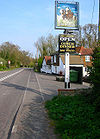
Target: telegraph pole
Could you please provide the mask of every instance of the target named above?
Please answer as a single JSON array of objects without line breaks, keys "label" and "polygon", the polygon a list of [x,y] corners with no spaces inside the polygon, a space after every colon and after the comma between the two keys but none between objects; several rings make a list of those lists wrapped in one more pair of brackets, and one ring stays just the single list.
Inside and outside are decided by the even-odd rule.
[{"label": "telegraph pole", "polygon": [[99,25],[98,29],[99,27],[98,32],[98,41],[100,41],[100,0],[99,1]]}]

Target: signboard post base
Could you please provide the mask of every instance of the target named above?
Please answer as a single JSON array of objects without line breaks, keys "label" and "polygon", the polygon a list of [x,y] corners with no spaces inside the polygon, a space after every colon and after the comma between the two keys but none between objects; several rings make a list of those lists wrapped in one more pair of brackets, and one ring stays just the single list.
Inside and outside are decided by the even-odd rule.
[{"label": "signboard post base", "polygon": [[65,89],[71,88],[70,87],[70,82],[66,83],[68,82],[65,82]]}]

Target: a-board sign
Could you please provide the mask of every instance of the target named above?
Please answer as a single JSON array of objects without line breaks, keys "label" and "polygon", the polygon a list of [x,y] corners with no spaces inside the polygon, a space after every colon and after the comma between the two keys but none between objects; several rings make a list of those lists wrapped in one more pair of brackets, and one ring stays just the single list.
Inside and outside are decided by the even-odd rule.
[{"label": "a-board sign", "polygon": [[75,51],[76,44],[75,41],[75,36],[71,34],[60,34],[59,37],[59,53],[66,53],[64,52],[74,53]]}]

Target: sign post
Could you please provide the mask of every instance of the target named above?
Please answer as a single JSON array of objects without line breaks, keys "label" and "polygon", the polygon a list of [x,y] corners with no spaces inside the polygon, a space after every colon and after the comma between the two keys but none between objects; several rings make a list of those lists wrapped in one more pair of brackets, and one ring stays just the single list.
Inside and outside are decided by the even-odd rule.
[{"label": "sign post", "polygon": [[69,62],[69,53],[67,51],[65,54],[65,88],[68,88],[66,89],[70,88],[70,75]]},{"label": "sign post", "polygon": [[[72,1],[74,2],[69,1],[71,2],[60,1],[56,0],[55,3],[55,29],[65,29],[64,34],[60,34],[59,37],[59,53],[64,53],[65,55],[65,88],[70,88],[70,72],[69,61],[70,57],[69,59],[70,53],[76,52],[75,51],[75,47],[76,43],[75,42],[75,38],[73,34],[71,34],[74,30],[78,30],[79,28],[79,2],[76,2]],[[71,30],[72,32],[70,32],[68,31]]]}]

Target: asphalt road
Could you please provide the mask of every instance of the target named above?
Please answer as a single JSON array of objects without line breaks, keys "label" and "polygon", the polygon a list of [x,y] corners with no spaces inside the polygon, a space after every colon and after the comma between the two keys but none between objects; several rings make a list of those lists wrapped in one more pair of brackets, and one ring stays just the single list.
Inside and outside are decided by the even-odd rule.
[{"label": "asphalt road", "polygon": [[[64,88],[64,83],[62,82],[57,82],[55,76],[46,74],[36,73],[31,69],[16,69],[16,70],[5,72],[0,72],[0,139],[52,139],[56,139],[56,137],[53,132],[52,128],[50,126],[46,111],[45,112],[44,103],[45,101],[52,98],[53,96],[57,95],[57,89]],[[71,85],[72,88],[86,88],[88,87],[84,85],[72,84]]]},{"label": "asphalt road", "polygon": [[27,69],[16,69],[16,70],[5,72],[0,72],[0,139],[6,139],[8,136],[8,134],[10,130],[12,122],[14,119],[14,117],[17,111],[23,100],[23,98],[26,88],[28,80],[29,74],[29,70]]}]

